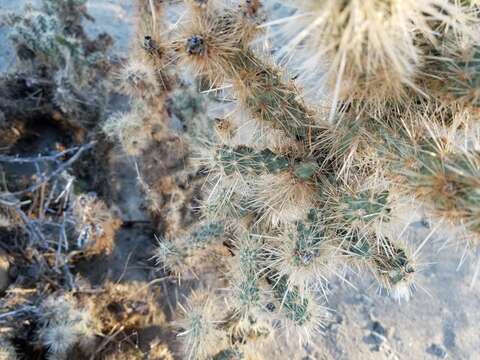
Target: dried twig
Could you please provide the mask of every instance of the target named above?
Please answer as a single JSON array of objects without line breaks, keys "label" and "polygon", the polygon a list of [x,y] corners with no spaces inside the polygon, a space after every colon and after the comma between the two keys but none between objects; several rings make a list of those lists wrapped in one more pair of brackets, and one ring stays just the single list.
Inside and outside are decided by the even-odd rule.
[{"label": "dried twig", "polygon": [[38,167],[38,163],[44,161],[55,161],[67,154],[74,152],[72,157],[59,165],[56,169],[49,174],[40,174],[39,178],[36,182],[26,189],[17,191],[12,193],[6,193],[0,194],[0,199],[5,198],[9,198],[13,195],[14,196],[21,195],[27,193],[32,193],[37,190],[43,185],[59,175],[68,168],[76,161],[79,159],[82,153],[94,147],[97,141],[93,141],[79,147],[72,148],[61,153],[50,156],[41,156],[34,158],[22,158],[6,156],[0,156],[0,162],[21,163],[35,163]]}]

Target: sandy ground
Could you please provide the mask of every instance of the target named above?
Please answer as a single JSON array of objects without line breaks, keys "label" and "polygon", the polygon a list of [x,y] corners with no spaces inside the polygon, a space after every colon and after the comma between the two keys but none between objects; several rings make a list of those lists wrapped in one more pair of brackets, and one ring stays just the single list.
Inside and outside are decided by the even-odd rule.
[{"label": "sandy ground", "polygon": [[[478,309],[480,302],[479,284],[470,289],[470,281],[473,271],[472,266],[467,264],[457,271],[459,256],[448,251],[436,254],[435,247],[429,244],[423,252],[423,262],[432,262],[418,277],[418,290],[409,302],[400,304],[390,298],[376,294],[376,290],[367,280],[356,290],[346,284],[334,283],[329,305],[335,312],[334,319],[327,327],[324,336],[318,336],[311,347],[303,348],[291,358],[302,360],[313,359],[444,359],[480,359],[480,342],[478,337],[480,316]],[[419,241],[429,233],[429,229],[415,229]],[[284,344],[286,349],[292,344]],[[357,285],[358,279],[352,282]],[[293,355],[292,348],[288,349]]]},{"label": "sandy ground", "polygon": [[[430,263],[418,277],[419,289],[408,303],[399,304],[392,299],[378,294],[369,279],[354,279],[353,284],[359,284],[356,289],[338,281],[333,283],[329,304],[333,314],[323,334],[317,334],[309,346],[301,346],[284,338],[278,339],[276,346],[266,351],[268,359],[293,359],[297,360],[330,359],[365,360],[388,359],[480,359],[480,281],[471,289],[470,282],[473,272],[473,265],[467,262],[457,271],[461,253],[445,250],[437,254],[432,240],[423,250],[423,262]],[[88,8],[97,21],[88,25],[91,33],[106,31],[114,37],[117,51],[127,53],[132,24],[133,6],[130,0],[91,0]],[[140,270],[145,259],[139,251],[138,229],[121,234],[121,244],[116,251],[117,261],[113,261],[111,271],[120,273],[124,276],[134,279],[150,276]],[[112,174],[118,196],[116,200],[126,220],[143,220],[143,216],[131,199],[122,198],[121,194],[136,189],[130,169],[121,163],[111,167],[123,170]],[[5,27],[0,32],[0,70],[6,70],[14,61],[13,55],[6,42]],[[8,11],[21,9],[24,0],[0,0],[0,14]],[[413,228],[419,243],[429,230],[419,224]],[[142,229],[143,237],[150,238],[152,234],[150,229]]]}]

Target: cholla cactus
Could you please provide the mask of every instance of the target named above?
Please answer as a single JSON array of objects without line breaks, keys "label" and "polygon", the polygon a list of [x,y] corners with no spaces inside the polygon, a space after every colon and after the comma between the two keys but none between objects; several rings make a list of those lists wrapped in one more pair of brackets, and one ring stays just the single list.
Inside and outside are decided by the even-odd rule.
[{"label": "cholla cactus", "polygon": [[60,110],[69,117],[69,121],[75,126],[83,127],[93,126],[98,119],[105,104],[107,91],[105,77],[108,72],[109,66],[105,59],[105,53],[112,43],[112,39],[107,34],[101,34],[95,39],[89,39],[83,30],[82,23],[83,19],[93,20],[86,12],[86,0],[44,0],[39,8],[27,7],[24,13],[20,16],[12,16],[10,20],[12,26],[9,36],[16,49],[20,64],[21,73],[29,73],[38,77],[44,77],[46,70],[54,81],[52,95],[53,103],[57,105]]},{"label": "cholla cactus", "polygon": [[[417,200],[425,206],[429,217],[433,219],[438,226],[446,225],[454,227],[448,230],[443,226],[447,240],[461,241],[468,248],[477,249],[479,242],[478,232],[480,227],[477,221],[478,203],[476,197],[480,157],[478,153],[478,133],[475,128],[471,128],[470,115],[462,111],[460,113],[461,120],[456,116],[451,124],[438,126],[426,124],[416,124],[417,130],[408,131],[407,142],[398,142],[393,153],[392,167],[396,185],[400,185],[402,191],[416,196]],[[460,129],[465,126],[467,131]],[[448,114],[448,119],[453,116]]]},{"label": "cholla cactus", "polygon": [[74,298],[68,295],[61,295],[63,296],[50,297],[43,301],[39,309],[37,337],[40,344],[47,349],[49,358],[54,359],[67,359],[69,351],[76,345],[87,351],[94,343],[96,331],[92,310],[87,308],[80,308]]},{"label": "cholla cactus", "polygon": [[409,93],[413,90],[425,95],[422,89],[416,83],[417,78],[424,76],[422,67],[425,60],[425,54],[421,44],[436,42],[438,34],[446,32],[465,33],[471,17],[460,7],[459,2],[446,0],[423,0],[419,1],[387,0],[346,1],[324,0],[319,1],[305,0],[285,1],[285,5],[296,8],[296,13],[289,18],[275,21],[274,33],[278,31],[285,44],[282,52],[290,55],[295,54],[301,70],[307,76],[318,76],[324,74],[334,90],[336,100],[359,102],[359,108],[370,104],[372,112],[382,110],[387,102],[402,102],[408,99]]},{"label": "cholla cactus", "polygon": [[[272,276],[274,293],[276,281],[286,282],[289,290],[298,286],[303,291],[312,285],[308,279],[315,279],[331,266],[336,255],[341,255],[343,237],[351,233],[349,241],[357,241],[358,234],[350,229],[358,228],[357,232],[366,232],[365,226],[374,224],[387,206],[387,193],[377,190],[360,189],[358,180],[348,185],[334,179],[341,172],[337,167],[343,153],[349,150],[335,147],[336,129],[329,124],[302,100],[301,94],[294,84],[285,78],[277,68],[248,46],[253,32],[248,30],[254,23],[246,12],[226,9],[193,15],[189,23],[185,25],[184,45],[179,50],[185,62],[190,62],[199,73],[208,77],[212,82],[231,81],[234,94],[253,122],[262,127],[261,131],[267,140],[250,138],[251,142],[241,144],[241,133],[236,134],[235,119],[230,119],[233,135],[222,144],[213,147],[205,157],[213,187],[206,207],[224,220],[236,222],[243,217],[247,225],[247,232],[259,232],[260,236],[258,241],[263,247],[272,249],[269,253],[266,268],[271,272],[282,271],[280,275]],[[296,271],[289,272],[283,264],[296,254],[298,259],[292,267],[304,267],[309,276],[295,276]],[[331,216],[327,216],[328,206],[332,201],[336,201],[336,212]],[[344,195],[349,186],[353,188],[351,196]],[[276,138],[280,136],[285,139],[281,145]],[[332,197],[333,193],[343,194],[337,198]],[[217,74],[222,74],[223,78],[219,80]]]},{"label": "cholla cactus", "polygon": [[178,277],[185,279],[190,277],[194,278],[196,273],[199,268],[204,268],[206,258],[214,262],[214,257],[212,257],[212,248],[216,242],[223,237],[225,229],[222,224],[213,222],[209,223],[200,223],[192,226],[188,231],[184,231],[185,235],[176,234],[175,237],[164,238],[158,241],[158,246],[153,257],[158,265],[173,273]]},{"label": "cholla cactus", "polygon": [[[380,288],[400,300],[411,297],[419,268],[419,255],[428,237],[416,249],[407,244],[403,230],[410,220],[401,216],[405,199],[421,206],[436,223],[434,230],[446,223],[454,237],[466,239],[466,249],[478,249],[480,228],[478,191],[480,170],[478,125],[479,75],[478,2],[454,0],[296,0],[286,3],[297,12],[284,19],[268,19],[271,1],[231,0],[191,0],[171,5],[182,14],[169,24],[167,1],[137,0],[138,22],[131,54],[118,75],[121,90],[132,99],[129,112],[115,114],[103,124],[103,130],[133,161],[160,239],[154,257],[163,270],[180,279],[197,279],[206,290],[191,292],[177,323],[187,359],[244,359],[283,329],[299,335],[301,341],[309,339],[328,314],[329,280],[346,272],[370,273]],[[46,0],[41,11],[30,10],[24,20],[16,19],[12,35],[23,60],[38,58],[56,75],[55,98],[67,114],[76,112],[67,105],[74,103],[96,78],[89,65],[98,64],[96,54],[105,49],[108,41],[88,52],[90,44],[78,26],[85,15],[83,0]],[[141,284],[119,285],[107,284],[104,294],[99,294],[93,316],[103,334],[128,334],[166,321],[149,289]],[[118,224],[104,203],[90,195],[80,195],[68,212],[75,220],[78,249],[95,252],[109,251]],[[53,356],[64,357],[78,342],[78,336],[93,329],[71,303],[72,299],[61,297],[59,305],[66,315],[55,313],[48,299],[38,327],[38,340]],[[143,349],[129,349],[125,357],[144,358]],[[63,238],[58,253],[72,244]],[[77,16],[61,17],[75,7]]]},{"label": "cholla cactus", "polygon": [[12,344],[9,339],[5,338],[2,336],[0,336],[0,360],[17,360],[18,358],[17,353],[15,348]]},{"label": "cholla cactus", "polygon": [[190,298],[186,305],[181,307],[184,317],[177,325],[184,330],[178,334],[183,337],[184,347],[184,351],[188,359],[206,359],[216,354],[219,350],[226,346],[226,339],[221,336],[223,332],[219,329],[221,322],[218,312],[218,303],[215,298],[211,298],[208,293],[194,293]]},{"label": "cholla cactus", "polygon": [[[193,133],[197,134],[203,131],[199,123],[205,121],[203,111],[203,99],[192,91],[187,83],[183,85],[175,68],[174,55],[168,45],[168,28],[163,14],[164,10],[162,2],[138,0],[137,5],[138,19],[135,41],[132,45],[132,53],[119,75],[121,89],[132,98],[132,106],[128,113],[115,114],[104,123],[103,130],[112,139],[119,140],[121,147],[125,153],[132,157],[136,164],[140,181],[149,201],[149,207],[152,212],[165,218],[163,222],[165,233],[175,232],[181,227],[176,223],[180,220],[176,217],[184,203],[187,203],[192,196],[189,192],[195,192],[195,187],[187,184],[189,176],[195,177],[197,168],[190,166],[189,159],[190,150],[186,138]],[[179,183],[183,183],[185,187],[189,187],[190,191],[184,191],[179,188]],[[194,125],[193,119],[200,120]]]},{"label": "cholla cactus", "polygon": [[160,22],[162,8],[158,2],[139,0],[137,2],[138,22],[131,55],[119,74],[120,86],[123,91],[132,97],[132,110],[126,114],[116,114],[105,123],[103,129],[107,136],[120,140],[121,146],[128,155],[140,156],[157,141],[165,139],[168,134],[168,125],[165,102],[166,97],[174,82],[174,78],[167,72],[167,65],[170,59],[169,55],[160,36],[163,29]]},{"label": "cholla cactus", "polygon": [[[169,23],[166,0],[137,0],[138,21],[132,52],[119,74],[120,89],[132,99],[130,111],[114,115],[103,124],[103,131],[131,158],[161,240],[154,256],[163,270],[180,279],[198,279],[205,291],[193,291],[181,309],[181,318],[177,323],[187,359],[244,359],[283,329],[299,335],[301,341],[309,339],[328,314],[329,280],[346,272],[370,273],[381,289],[400,300],[409,298],[415,288],[419,254],[428,237],[415,250],[406,243],[403,230],[410,220],[400,216],[405,199],[421,206],[436,223],[434,230],[446,223],[453,236],[467,240],[466,250],[479,248],[479,177],[480,173],[478,113],[479,91],[478,1],[438,0],[296,0],[285,3],[297,12],[283,19],[268,19],[271,1],[241,0],[189,0],[171,5],[182,14]],[[72,115],[82,111],[82,97],[96,80],[101,63],[96,55],[107,48],[108,38],[99,38],[95,47],[78,27],[85,15],[85,0],[45,0],[41,10],[29,10],[24,18],[14,19],[12,36],[22,60],[36,60],[55,76],[54,97],[63,112]],[[65,357],[74,346],[81,346],[79,335],[91,340],[96,328],[104,334],[132,334],[142,328],[161,324],[166,320],[146,284],[115,285],[107,284],[104,292],[98,295],[93,313],[79,311],[73,297],[50,298],[42,305],[37,333],[40,344],[49,350],[50,357]],[[61,208],[74,219],[78,250],[109,252],[117,223],[105,204],[91,195],[72,196],[64,190],[58,198],[53,190],[47,204],[53,199],[76,200],[74,208]],[[44,240],[42,223],[29,231],[36,245]],[[144,358],[143,349],[128,349],[127,358]],[[70,239],[59,238],[59,256],[71,245]],[[34,195],[46,181],[32,186]],[[2,205],[12,206],[6,193]],[[42,204],[39,218],[48,217]],[[52,156],[56,165],[62,156]],[[20,204],[15,211],[23,214]]]},{"label": "cholla cactus", "polygon": [[[215,320],[201,322],[203,331],[193,331],[193,325],[182,325],[186,334],[205,334],[202,338],[189,339],[191,356],[202,359],[214,356],[201,351],[205,340],[214,335],[227,342],[223,351],[243,352],[241,342],[267,337],[276,331],[273,319],[280,319],[283,325],[297,330],[305,340],[320,324],[327,311],[322,305],[328,293],[328,281],[346,268],[371,272],[381,288],[399,299],[408,299],[415,288],[415,274],[419,271],[418,256],[423,245],[413,250],[404,240],[402,229],[409,223],[399,215],[403,198],[414,198],[419,204],[429,204],[432,212],[475,233],[476,189],[477,137],[466,131],[461,135],[457,130],[464,126],[473,127],[477,99],[476,48],[478,41],[474,35],[477,22],[473,5],[447,1],[301,1],[287,3],[298,8],[298,15],[257,26],[264,20],[260,2],[186,1],[186,11],[173,42],[179,65],[186,66],[222,98],[234,102],[227,114],[216,120],[216,133],[199,152],[202,165],[208,170],[202,209],[206,224],[220,224],[222,231],[202,243],[202,252],[197,251],[196,235],[180,235],[175,242],[161,242],[157,255],[161,264],[180,277],[208,246],[218,246],[221,238],[232,256],[223,261],[229,291],[223,297],[228,306]],[[302,62],[291,61],[286,64],[300,74],[299,81],[308,86],[308,75],[325,81],[318,87],[333,94],[333,102],[313,103],[255,40],[261,35],[261,28],[269,28],[273,46],[286,39],[280,54],[295,54]]]},{"label": "cholla cactus", "polygon": [[[423,69],[430,74],[432,79],[429,85],[431,92],[443,103],[453,106],[472,107],[474,108],[479,106],[480,88],[479,70],[480,59],[479,51],[480,51],[478,39],[470,35],[470,33],[459,33],[449,32],[440,39],[441,42],[438,48],[431,50]],[[478,24],[476,22],[467,29],[474,33],[478,30]]]},{"label": "cholla cactus", "polygon": [[[22,50],[17,53],[22,61],[39,57],[44,60],[44,64],[57,70],[65,70],[63,76],[72,76],[74,80],[79,82],[90,80],[88,66],[94,64],[102,45],[108,45],[108,43],[99,42],[94,46],[87,47],[90,41],[83,30],[82,23],[84,19],[93,20],[86,12],[86,0],[43,0],[40,8],[27,7],[26,12],[23,16],[13,17],[13,27],[9,35],[14,44]],[[104,37],[104,41],[108,40]]]}]

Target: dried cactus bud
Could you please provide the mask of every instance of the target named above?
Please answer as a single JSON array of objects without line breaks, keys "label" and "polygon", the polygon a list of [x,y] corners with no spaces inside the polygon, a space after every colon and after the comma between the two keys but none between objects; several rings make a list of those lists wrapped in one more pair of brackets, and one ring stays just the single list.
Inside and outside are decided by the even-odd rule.
[{"label": "dried cactus bud", "polygon": [[202,55],[206,50],[206,45],[202,37],[198,35],[193,35],[187,39],[186,46],[186,50],[188,54],[193,55]]}]

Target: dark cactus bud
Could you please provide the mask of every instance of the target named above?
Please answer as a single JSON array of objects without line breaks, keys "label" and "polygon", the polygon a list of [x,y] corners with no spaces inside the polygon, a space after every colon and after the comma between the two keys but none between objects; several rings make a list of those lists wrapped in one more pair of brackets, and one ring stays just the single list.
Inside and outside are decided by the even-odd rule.
[{"label": "dark cactus bud", "polygon": [[193,55],[199,55],[205,52],[205,46],[204,41],[202,37],[198,35],[194,35],[187,39],[186,48],[188,54]]},{"label": "dark cactus bud", "polygon": [[143,48],[148,51],[152,51],[156,49],[155,41],[153,40],[151,36],[147,35],[144,37],[143,44]]}]

